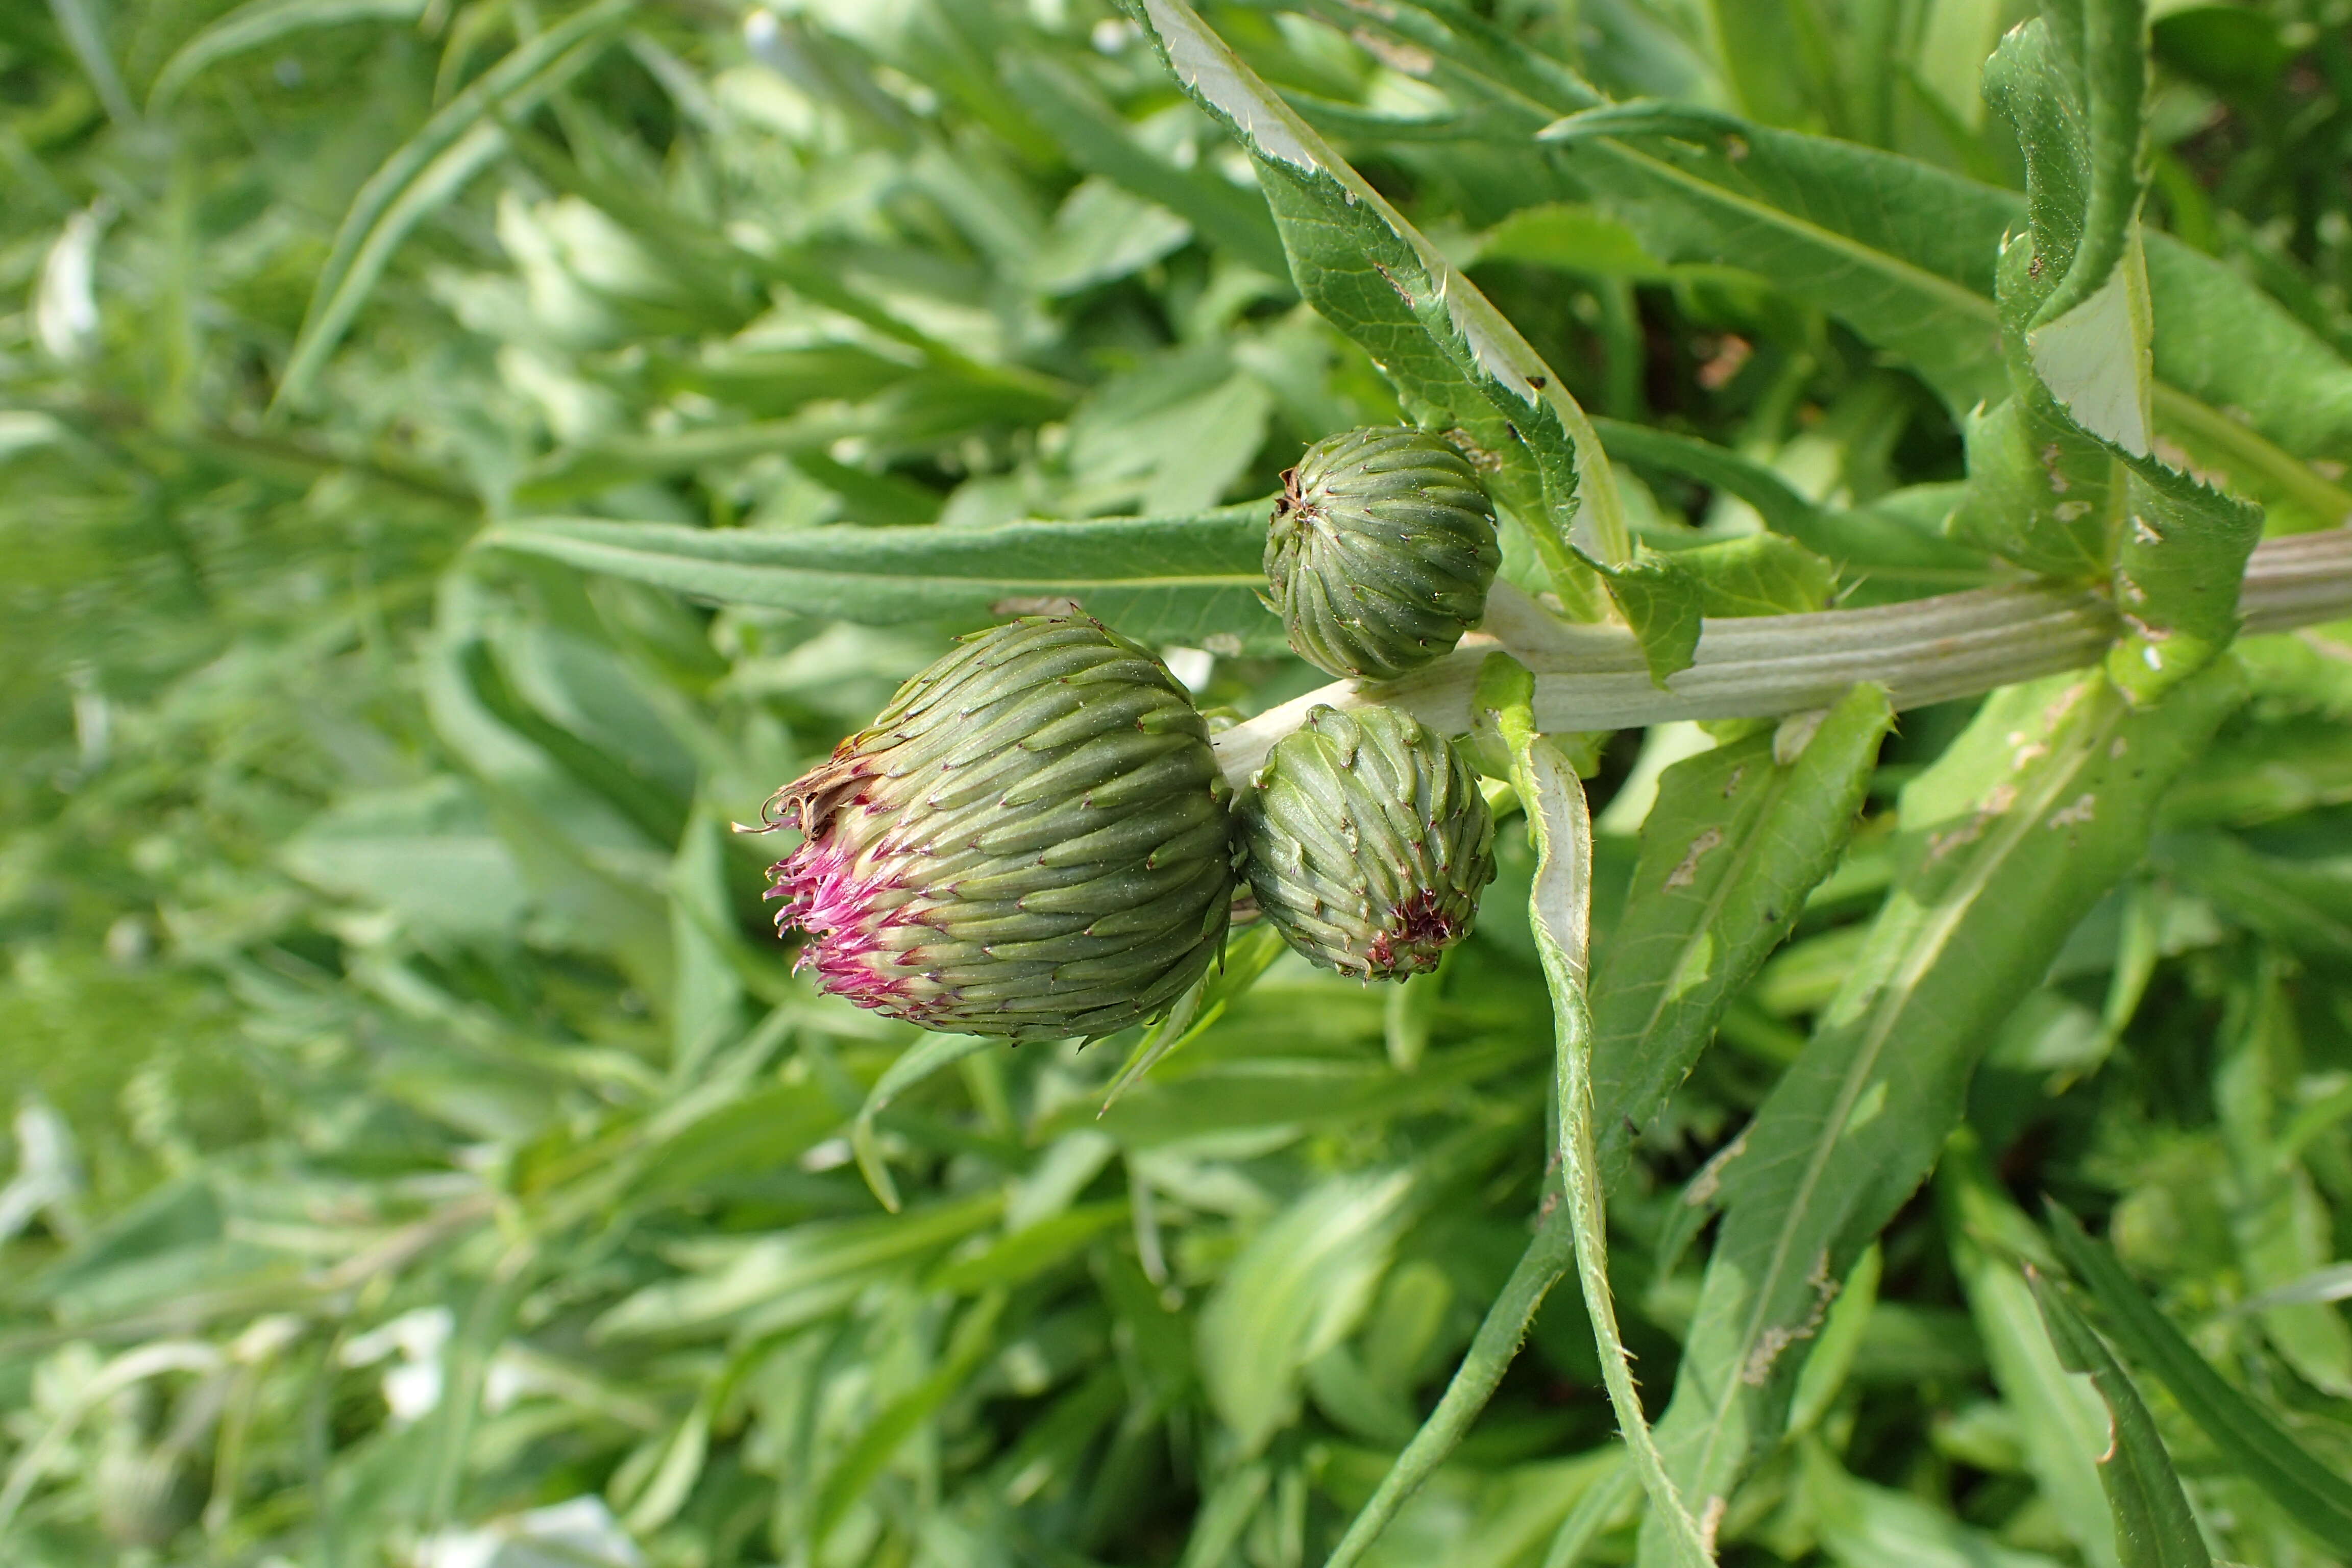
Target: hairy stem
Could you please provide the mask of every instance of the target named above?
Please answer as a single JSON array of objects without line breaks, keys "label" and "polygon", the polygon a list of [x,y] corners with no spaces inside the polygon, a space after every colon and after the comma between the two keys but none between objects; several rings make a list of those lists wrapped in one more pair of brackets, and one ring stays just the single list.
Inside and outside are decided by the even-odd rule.
[{"label": "hairy stem", "polygon": [[[2110,603],[2090,591],[2032,584],[1981,589],[1862,609],[1706,621],[1693,664],[1659,687],[1650,679],[1638,643],[1625,627],[1563,623],[1509,584],[1498,583],[1490,596],[1485,627],[1450,656],[1394,682],[1338,681],[1265,712],[1214,738],[1227,778],[1240,784],[1262,763],[1269,748],[1318,704],[1345,709],[1380,703],[1403,708],[1444,734],[1467,731],[1477,670],[1488,652],[1507,650],[1536,673],[1536,721],[1546,733],[1618,729],[1675,721],[1779,716],[1828,706],[1858,680],[1883,684],[1898,710],[1956,699],[2096,662],[2121,630]],[[2352,528],[2276,538],[2255,550],[2240,595],[2244,633],[2268,633],[2352,616]]]}]

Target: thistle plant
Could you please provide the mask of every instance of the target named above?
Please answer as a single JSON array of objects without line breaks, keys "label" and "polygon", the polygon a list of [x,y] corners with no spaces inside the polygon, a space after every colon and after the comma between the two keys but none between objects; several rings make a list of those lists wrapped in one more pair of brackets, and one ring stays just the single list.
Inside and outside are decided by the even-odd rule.
[{"label": "thistle plant", "polygon": [[1226,787],[1192,700],[1150,651],[1086,619],[1037,616],[983,631],[906,683],[875,721],[768,802],[766,821],[803,831],[803,844],[769,868],[779,931],[806,933],[798,963],[814,969],[823,988],[863,1006],[932,1028],[1025,1039],[1106,1034],[1156,1015],[1201,976],[1219,949],[1227,922],[1233,878]]},{"label": "thistle plant", "polygon": [[[377,1562],[1349,1563],[2337,1563],[2352,1536],[2352,88],[2338,0],[1536,5],[1532,0],[895,0],[891,5],[53,0],[0,27],[0,1019],[2,1563]],[[752,840],[720,826],[810,763]],[[1491,851],[1450,746],[1485,771]]]}]

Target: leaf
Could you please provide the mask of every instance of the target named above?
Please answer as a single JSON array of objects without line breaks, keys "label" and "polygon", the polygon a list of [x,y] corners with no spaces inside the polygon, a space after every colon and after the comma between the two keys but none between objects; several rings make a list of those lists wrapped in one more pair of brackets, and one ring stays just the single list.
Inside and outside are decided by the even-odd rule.
[{"label": "leaf", "polygon": [[893,1062],[868,1092],[855,1119],[850,1136],[856,1161],[876,1199],[891,1214],[900,1212],[899,1194],[875,1136],[876,1119],[897,1097],[942,1069],[998,1043],[986,1037],[926,1032]]},{"label": "leaf", "polygon": [[1672,142],[1635,147],[1599,141],[1573,145],[1568,166],[1604,206],[1632,227],[1648,252],[1668,262],[1717,262],[1731,257],[1790,296],[1841,320],[1914,367],[1957,410],[2006,390],[1992,305],[1996,241],[2016,215],[2015,197],[1939,170],[1876,151],[1752,124],[1701,145]]},{"label": "leaf", "polygon": [[635,1291],[603,1314],[591,1328],[594,1337],[612,1340],[703,1332],[747,1320],[751,1326],[790,1324],[835,1310],[871,1279],[910,1265],[995,1222],[1003,1209],[1003,1194],[990,1192],[890,1215],[805,1223],[772,1235],[717,1237],[677,1248],[676,1258],[687,1272]]},{"label": "leaf", "polygon": [[[1662,282],[1672,274],[1644,250],[1631,228],[1589,204],[1552,202],[1519,206],[1479,237],[1477,257],[1480,262],[1512,261],[1556,268],[1590,276]],[[1595,419],[1595,426],[1608,437],[1607,423]]]},{"label": "leaf", "polygon": [[2055,1251],[2101,1309],[2106,1328],[2128,1359],[2158,1376],[2188,1415],[2206,1433],[2228,1465],[2254,1482],[2318,1542],[2331,1546],[2352,1537],[2352,1482],[2301,1446],[2273,1416],[2227,1383],[2145,1296],[2105,1244],[2091,1239],[2073,1215],[2053,1200],[2044,1202]]},{"label": "leaf", "polygon": [[360,21],[415,22],[424,13],[428,0],[247,0],[182,44],[158,71],[149,89],[149,112],[161,113],[171,107],[187,83],[211,65],[304,30]]},{"label": "leaf", "polygon": [[2158,796],[2239,698],[2234,673],[2224,667],[2190,681],[2158,708],[2137,712],[2104,681],[2060,679],[1998,693],[1936,765],[1904,791],[1901,851],[1910,865],[1874,924],[1863,955],[1809,1041],[1731,1151],[1708,1168],[1726,1209],[1660,1441],[1678,1484],[1694,1499],[1726,1498],[1759,1447],[1782,1429],[1799,1347],[1817,1331],[1838,1279],[1915,1189],[1960,1112],[1969,1075],[1999,1021],[2041,978],[2062,938],[2140,853]]},{"label": "leaf", "polygon": [[1948,524],[1951,536],[2033,572],[2073,580],[2097,579],[2110,574],[2126,503],[2123,465],[2105,449],[2033,395],[2011,395],[1988,410],[1971,410],[1964,423],[1969,481]]},{"label": "leaf", "polygon": [[498,120],[519,121],[593,63],[625,24],[635,0],[599,0],[521,45],[435,114],[368,179],[343,219],[279,378],[272,408],[299,404],[399,246],[416,224],[457,195],[505,148],[505,133]]},{"label": "leaf", "polygon": [[877,625],[938,619],[975,623],[1070,601],[1129,636],[1229,653],[1284,647],[1280,624],[1256,598],[1263,583],[1264,506],[1251,505],[1184,517],[1013,523],[971,528],[827,528],[764,531],[546,519],[508,524],[487,531],[481,542],[724,603],[749,604]]},{"label": "leaf", "polygon": [[2116,568],[2115,596],[2131,631],[2107,656],[2109,677],[2137,700],[2149,700],[2211,661],[2235,635],[2239,622],[2238,595],[2246,563],[2263,530],[2262,509],[2207,489],[2197,480],[2150,460],[2132,464],[2125,486],[2126,514]]},{"label": "leaf", "polygon": [[1907,1492],[1874,1485],[1847,1474],[1822,1444],[1807,1443],[1802,1459],[1803,1493],[1816,1519],[1823,1552],[1842,1568],[2056,1568],[2058,1559],[2007,1548]]},{"label": "leaf", "polygon": [[1601,950],[1593,981],[1595,1128],[1601,1169],[1612,1186],[1626,1170],[1636,1130],[1650,1122],[1706,1047],[1723,1011],[1793,927],[1809,891],[1834,867],[1852,829],[1893,714],[1883,690],[1858,686],[1828,712],[1801,751],[1785,764],[1775,760],[1773,736],[1758,735],[1702,753],[1668,768],[1643,828],[1643,852],[1622,910]]},{"label": "leaf", "polygon": [[[1928,573],[1927,581],[1981,581],[1985,565],[1979,552],[1937,531],[1952,505],[1945,494],[1957,487],[1917,486],[1885,496],[1864,508],[1841,512],[1822,508],[1790,486],[1776,470],[1730,449],[1674,432],[1597,417],[1593,425],[1614,460],[1679,475],[1739,498],[1756,510],[1772,533],[1787,536],[1836,568],[1857,574],[1904,578]],[[1922,505],[1935,529],[1908,525],[1895,515]]]},{"label": "leaf", "polygon": [[1632,563],[1615,567],[1595,564],[1622,616],[1638,637],[1654,682],[1664,689],[1669,678],[1692,665],[1701,637],[1702,618],[1803,613],[1824,608],[1834,583],[1834,568],[1794,541],[1772,532],[1718,541],[1668,552],[1643,547]]},{"label": "leaf", "polygon": [[2026,332],[2028,361],[2053,397],[2077,425],[2105,443],[2133,456],[2148,456],[2153,412],[2152,321],[2144,259],[2136,240],[2126,258],[2102,285],[2070,312]]},{"label": "leaf", "polygon": [[2090,1376],[2107,1409],[2111,1437],[2098,1467],[2113,1516],[2116,1555],[2125,1568],[2210,1568],[2211,1558],[2154,1424],[2127,1374],[2057,1287],[2037,1273],[2032,1275],[2033,1296],[2064,1366]]},{"label": "leaf", "polygon": [[1554,372],[1469,280],[1216,37],[1182,0],[1140,0],[1140,13],[1172,74],[1201,105],[1234,131],[1253,154],[1301,293],[1319,312],[1363,346],[1393,384],[1414,421],[1447,435],[1485,472],[1501,501],[1529,528],[1558,589],[1572,606],[1587,600],[1570,542],[1600,562],[1621,563],[1632,554],[1622,507],[1597,437]]},{"label": "leaf", "polygon": [[1477,700],[1482,730],[1493,731],[1508,750],[1512,786],[1527,810],[1537,858],[1529,898],[1530,927],[1549,993],[1554,1022],[1557,1160],[1580,1279],[1605,1384],[1632,1465],[1650,1499],[1653,1538],[1669,1562],[1703,1567],[1714,1562],[1713,1529],[1700,1526],[1666,1468],[1643,1411],[1618,1325],[1607,1266],[1606,1210],[1593,1134],[1592,1059],[1594,1027],[1587,999],[1591,926],[1591,831],[1581,786],[1563,753],[1535,730],[1533,676],[1506,654],[1492,654],[1482,667]]},{"label": "leaf", "polygon": [[1622,619],[1633,631],[1653,684],[1664,691],[1669,678],[1691,667],[1702,635],[1702,595],[1696,574],[1682,567],[1677,557],[1643,547],[1633,560],[1620,566],[1601,568],[1610,594]]},{"label": "leaf", "polygon": [[1703,615],[1709,617],[1733,617],[1809,613],[1827,608],[1836,580],[1835,567],[1796,540],[1776,533],[1759,533],[1709,542],[1670,553],[1675,565],[1694,577]]},{"label": "leaf", "polygon": [[2017,1234],[2038,1249],[2039,1237],[1995,1184],[1971,1127],[1955,1135],[1937,1179],[1951,1254],[2003,1404],[2013,1414],[2027,1470],[2065,1532],[2092,1563],[2118,1568],[2117,1544],[2105,1519],[2107,1502],[2099,1461],[2110,1449],[2111,1419],[2090,1385],[2069,1373],[2036,1305],[2036,1292],[2009,1242]]},{"label": "leaf", "polygon": [[1203,237],[1233,252],[1236,258],[1273,278],[1288,277],[1282,244],[1261,197],[1223,179],[1207,162],[1182,169],[1140,143],[1131,124],[1117,113],[1081,75],[1043,53],[1007,54],[1001,68],[1006,85],[1019,95],[1024,110],[1052,133],[1072,163],[1184,219]]},{"label": "leaf", "polygon": [[1410,1173],[1399,1172],[1383,1176],[1352,1175],[1326,1180],[1263,1227],[1233,1260],[1200,1315],[1197,1348],[1201,1374],[1212,1405],[1246,1456],[1255,1455],[1292,1417],[1304,1366],[1350,1331],[1369,1305],[1388,1261],[1413,1184]]},{"label": "leaf", "polygon": [[1217,1023],[1238,998],[1246,993],[1286,949],[1279,931],[1268,922],[1230,937],[1218,966],[1163,1017],[1148,1027],[1103,1093],[1102,1112],[1108,1111],[1156,1065],[1194,1041]]}]

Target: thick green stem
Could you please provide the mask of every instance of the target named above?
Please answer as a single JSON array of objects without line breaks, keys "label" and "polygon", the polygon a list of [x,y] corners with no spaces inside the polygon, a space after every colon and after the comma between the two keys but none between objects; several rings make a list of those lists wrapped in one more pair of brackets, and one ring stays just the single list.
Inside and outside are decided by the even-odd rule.
[{"label": "thick green stem", "polygon": [[[1404,708],[1444,734],[1469,731],[1478,669],[1488,654],[1505,650],[1536,673],[1533,713],[1542,731],[1562,733],[1644,726],[1672,721],[1778,716],[1827,707],[1858,681],[1883,685],[1898,710],[1979,694],[1995,688],[2097,663],[2123,629],[2107,600],[2086,590],[2033,584],[1975,590],[1862,609],[1706,621],[1692,666],[1656,686],[1632,632],[1621,626],[1567,624],[1508,584],[1496,584],[1484,626],[1453,654],[1395,682],[1336,681],[1217,735],[1214,743],[1228,778],[1244,782],[1280,736],[1297,727],[1316,704],[1349,708],[1379,703]],[[2267,540],[2252,555],[2239,599],[2244,633],[2263,634],[2352,616],[2352,528]]]}]

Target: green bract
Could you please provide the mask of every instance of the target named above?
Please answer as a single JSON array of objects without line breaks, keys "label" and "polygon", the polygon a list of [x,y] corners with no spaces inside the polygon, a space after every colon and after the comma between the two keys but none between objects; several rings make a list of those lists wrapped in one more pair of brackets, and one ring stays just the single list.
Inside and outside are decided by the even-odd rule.
[{"label": "green bract", "polygon": [[982,632],[904,685],[877,720],[768,803],[768,821],[804,828],[804,843],[769,870],[780,930],[797,926],[810,937],[800,956],[828,990],[865,1006],[935,1029],[1028,1038],[1100,1035],[1150,1017],[1201,976],[1223,942],[1233,881],[1229,797],[1200,716],[1184,690],[1150,651],[1087,619],[1035,616]]},{"label": "green bract", "polygon": [[1391,679],[1444,656],[1479,620],[1500,559],[1492,505],[1468,463],[1437,437],[1407,427],[1374,427],[1346,432],[1318,442],[1285,477],[1285,491],[1275,506],[1264,559],[1272,605],[1283,616],[1291,646],[1301,656],[1333,675]]},{"label": "green bract", "polygon": [[1444,950],[1469,934],[1480,890],[1495,873],[1492,816],[1472,768],[1456,748],[1407,713],[1380,706],[1348,711],[1318,706],[1301,728],[1278,742],[1238,805],[1249,883],[1260,906],[1295,949],[1318,963],[1367,979],[1392,979],[1433,968]]}]

